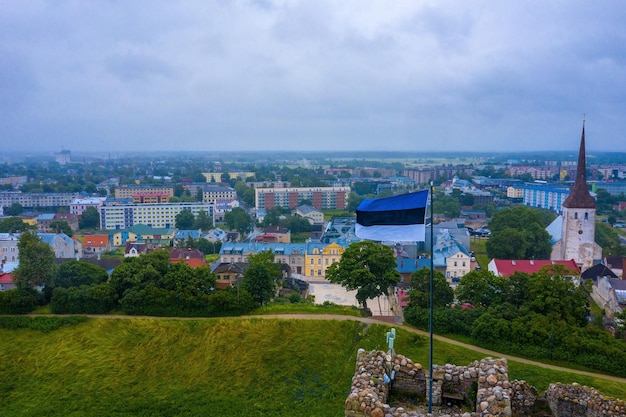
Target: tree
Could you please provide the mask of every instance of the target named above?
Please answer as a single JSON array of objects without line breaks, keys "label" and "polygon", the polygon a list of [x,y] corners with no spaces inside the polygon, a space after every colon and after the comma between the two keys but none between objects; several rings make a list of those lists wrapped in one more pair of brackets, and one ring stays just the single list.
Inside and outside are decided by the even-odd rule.
[{"label": "tree", "polygon": [[543,216],[535,209],[523,206],[519,206],[512,208],[506,208],[494,214],[489,224],[492,235],[486,245],[488,257],[502,259],[549,259],[552,247],[549,234],[545,229],[544,221],[548,221],[550,217]]},{"label": "tree", "polygon": [[51,247],[47,244],[35,233],[30,231],[23,232],[18,240],[19,262],[19,266],[13,271],[13,278],[16,283],[18,288],[23,289],[31,288],[35,286],[47,286],[51,287],[56,273],[56,266],[54,262],[55,255]]},{"label": "tree", "polygon": [[486,247],[487,253],[490,258],[501,259],[524,259],[526,252],[527,244],[526,239],[526,235],[522,232],[512,228],[501,229],[498,233],[492,233],[492,235],[486,243]]},{"label": "tree", "polygon": [[210,230],[212,226],[212,220],[210,216],[209,217],[205,210],[201,210],[195,218],[193,225],[193,229],[197,229],[205,231]]},{"label": "tree", "polygon": [[86,208],[82,213],[79,222],[79,227],[82,229],[86,229],[91,228],[95,229],[99,227],[100,221],[100,216],[97,209],[92,206]]},{"label": "tree", "polygon": [[183,210],[177,214],[175,218],[175,224],[177,229],[182,230],[188,230],[194,228],[194,223],[195,217],[191,211],[187,210]]},{"label": "tree", "polygon": [[78,287],[82,285],[92,285],[106,282],[108,278],[108,274],[104,269],[84,261],[73,260],[72,261],[61,264],[58,268],[54,283],[56,287],[62,287],[66,288],[73,287]]},{"label": "tree", "polygon": [[[411,289],[409,292],[410,304],[422,308],[429,308],[430,300],[430,268],[423,268],[414,272],[411,277]],[[444,275],[439,271],[433,271],[433,305],[440,307],[450,304],[454,299],[454,292],[448,283]]]},{"label": "tree", "polygon": [[240,207],[234,207],[231,211],[226,213],[224,217],[226,223],[228,228],[236,230],[243,236],[244,235],[251,230],[252,223],[252,219],[244,209]]},{"label": "tree", "polygon": [[364,198],[364,197],[360,196],[354,192],[352,191],[351,191],[348,196],[347,208],[348,212],[353,213],[356,211],[357,206],[361,203]]},{"label": "tree", "polygon": [[23,207],[21,204],[16,202],[17,203],[12,203],[11,206],[7,207],[4,211],[6,216],[17,216],[23,213]]},{"label": "tree", "polygon": [[50,230],[54,231],[56,233],[63,233],[70,237],[74,236],[73,235],[73,232],[69,224],[64,220],[55,220],[50,223]]},{"label": "tree", "polygon": [[458,199],[451,196],[441,195],[437,195],[433,200],[433,211],[437,214],[442,214],[446,218],[450,219],[459,217],[461,212],[461,207]]},{"label": "tree", "polygon": [[8,217],[0,222],[0,233],[9,233],[14,232],[16,233],[25,231],[30,229],[30,226],[26,223],[19,217]]},{"label": "tree", "polygon": [[326,273],[326,277],[329,281],[340,284],[348,290],[357,290],[356,298],[367,312],[367,300],[372,299],[387,293],[389,287],[396,285],[400,279],[400,275],[396,269],[396,262],[391,247],[371,241],[354,242],[347,248],[339,261],[329,266]]},{"label": "tree", "polygon": [[569,323],[582,327],[586,325],[589,314],[588,299],[588,291],[584,285],[576,286],[569,277],[578,272],[570,271],[563,265],[555,264],[542,267],[539,272],[532,275],[528,282],[528,301],[524,306],[533,312],[547,316],[565,320]]},{"label": "tree", "polygon": [[459,284],[456,289],[456,297],[461,302],[467,302],[477,306],[487,306],[496,305],[501,303],[505,294],[506,284],[506,279],[495,275],[491,272],[486,270],[474,270],[465,275]]},{"label": "tree", "polygon": [[244,275],[242,285],[245,290],[252,296],[255,302],[262,305],[270,300],[274,294],[275,290],[275,283],[276,279],[280,278],[280,264],[274,263],[274,253],[270,251],[263,251],[248,257],[248,266],[244,271]]}]

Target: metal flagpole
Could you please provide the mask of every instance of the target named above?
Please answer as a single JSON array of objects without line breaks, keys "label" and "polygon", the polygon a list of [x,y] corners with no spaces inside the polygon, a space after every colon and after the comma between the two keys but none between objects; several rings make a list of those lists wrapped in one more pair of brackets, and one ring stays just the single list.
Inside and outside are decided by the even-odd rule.
[{"label": "metal flagpole", "polygon": [[434,265],[434,261],[433,257],[434,253],[434,215],[433,211],[434,189],[433,181],[430,182],[430,217],[431,225],[430,248],[430,290],[429,301],[430,308],[429,319],[429,384],[428,407],[428,413],[432,413],[433,380],[433,309]]}]

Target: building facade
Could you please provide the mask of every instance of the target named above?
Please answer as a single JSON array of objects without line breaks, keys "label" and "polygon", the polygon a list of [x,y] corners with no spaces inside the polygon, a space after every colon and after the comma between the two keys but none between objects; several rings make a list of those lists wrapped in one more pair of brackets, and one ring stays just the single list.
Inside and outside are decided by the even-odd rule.
[{"label": "building facade", "polygon": [[551,256],[551,260],[565,260],[574,259],[581,269],[583,271],[594,265],[594,259],[602,259],[602,249],[595,241],[596,204],[589,192],[586,179],[585,131],[583,124],[576,178],[568,198],[563,202],[561,239],[554,244]]},{"label": "building facade", "polygon": [[208,203],[195,202],[154,204],[116,204],[110,205],[105,202],[103,206],[99,207],[100,219],[100,228],[104,230],[115,230],[126,229],[138,224],[142,224],[150,227],[161,228],[167,228],[174,227],[176,222],[176,215],[185,210],[189,210],[196,216],[202,210],[210,216],[213,216],[213,206]]},{"label": "building facade", "polygon": [[255,193],[256,209],[270,209],[274,207],[279,207],[287,209],[294,209],[299,206],[301,201],[306,200],[310,201],[312,206],[320,210],[329,209],[345,209],[347,206],[348,196],[350,192],[350,187],[306,187],[304,188],[256,188]]},{"label": "building facade", "polygon": [[148,204],[167,203],[170,198],[174,196],[174,190],[173,186],[162,186],[140,185],[125,185],[115,189],[115,198],[132,198],[135,203],[142,204]]}]

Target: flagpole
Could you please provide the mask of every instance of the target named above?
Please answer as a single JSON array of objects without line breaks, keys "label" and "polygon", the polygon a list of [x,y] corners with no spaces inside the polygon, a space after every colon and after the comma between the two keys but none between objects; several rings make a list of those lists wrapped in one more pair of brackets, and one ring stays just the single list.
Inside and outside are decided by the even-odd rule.
[{"label": "flagpole", "polygon": [[429,297],[430,299],[429,303],[430,307],[429,320],[429,384],[428,407],[428,414],[432,413],[433,380],[433,309],[434,265],[434,219],[433,207],[434,193],[434,186],[431,180],[430,187],[430,205],[431,225],[430,248],[430,293]]}]

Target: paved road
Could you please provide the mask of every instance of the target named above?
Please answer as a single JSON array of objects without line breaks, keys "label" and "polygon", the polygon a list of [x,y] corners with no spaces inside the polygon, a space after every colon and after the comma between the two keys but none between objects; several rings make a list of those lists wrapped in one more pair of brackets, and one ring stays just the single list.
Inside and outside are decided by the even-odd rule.
[{"label": "paved road", "polygon": [[[495,358],[503,357],[508,360],[528,364],[547,369],[595,377],[618,382],[626,383],[626,378],[624,378],[598,373],[572,369],[548,364],[505,354],[461,342],[442,336],[434,335],[434,339],[440,341],[473,350]],[[367,318],[351,316],[324,314],[271,314],[269,315],[238,316],[218,318],[222,319],[286,319],[309,320],[346,320],[357,321],[368,324],[380,324],[387,325],[391,327],[400,328],[409,332],[428,337],[430,333],[404,325],[388,323],[371,318]],[[131,319],[135,318],[156,319],[200,320],[204,318],[136,316],[114,315],[91,315],[88,317],[103,318],[114,318]]]}]

